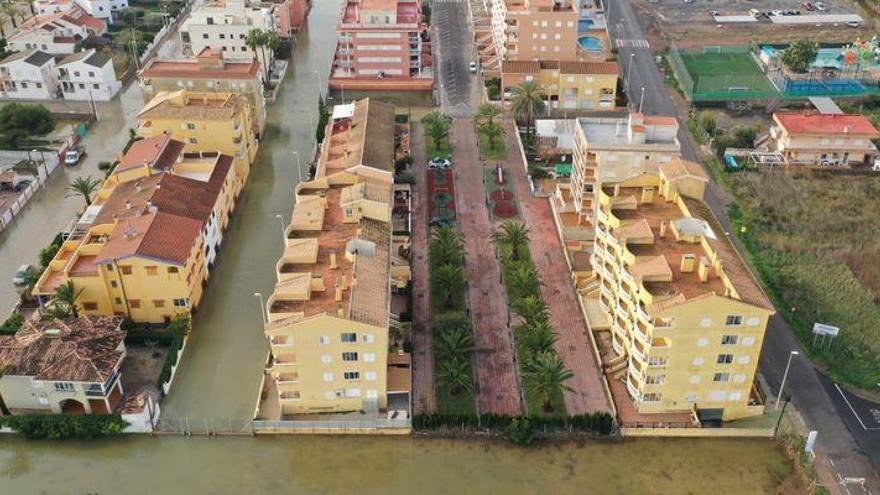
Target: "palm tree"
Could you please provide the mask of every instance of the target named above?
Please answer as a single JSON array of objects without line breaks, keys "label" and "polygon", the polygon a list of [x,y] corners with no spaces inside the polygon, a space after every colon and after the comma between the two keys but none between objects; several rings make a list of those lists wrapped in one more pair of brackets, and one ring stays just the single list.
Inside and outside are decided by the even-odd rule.
[{"label": "palm tree", "polygon": [[92,200],[92,196],[100,184],[99,179],[94,179],[90,176],[85,177],[78,177],[66,188],[67,192],[66,197],[78,196],[82,196],[85,202],[86,207],[90,207]]},{"label": "palm tree", "polygon": [[430,260],[434,266],[439,266],[449,264],[462,264],[464,248],[460,233],[451,226],[436,226],[433,231],[432,238],[429,249]]},{"label": "palm tree", "polygon": [[434,344],[435,351],[437,356],[443,359],[450,359],[462,356],[469,352],[473,346],[473,337],[469,330],[460,326],[449,331],[438,334]]},{"label": "palm tree", "polygon": [[420,120],[425,129],[425,134],[431,138],[433,142],[435,151],[439,151],[444,140],[448,137],[450,128],[452,123],[452,117],[435,110],[428,113]]},{"label": "palm tree", "polygon": [[528,295],[516,301],[511,304],[511,308],[527,322],[535,322],[546,321],[548,317],[548,312],[546,304],[541,298],[536,295]]},{"label": "palm tree", "polygon": [[512,261],[519,261],[524,258],[528,251],[529,237],[530,229],[521,222],[504,222],[492,235],[494,242],[506,250],[510,254]]},{"label": "palm tree", "polygon": [[544,413],[554,413],[552,398],[564,391],[574,391],[564,383],[575,376],[564,364],[555,352],[549,351],[536,354],[524,364],[523,377],[526,391],[533,394],[541,399]]},{"label": "palm tree", "polygon": [[269,76],[268,67],[265,61],[267,60],[265,52],[265,48],[269,42],[266,32],[260,29],[255,29],[250,30],[247,34],[245,40],[245,44],[254,54],[254,58],[257,59],[257,53],[261,55],[262,60],[260,63],[263,69],[264,81],[264,85],[269,85]]},{"label": "palm tree", "polygon": [[75,289],[73,281],[69,280],[65,283],[56,288],[54,299],[54,304],[56,312],[62,315],[69,315],[75,318],[79,316],[78,310],[76,303],[83,292],[84,288]]},{"label": "palm tree", "polygon": [[504,129],[498,123],[490,122],[481,123],[478,129],[481,135],[485,136],[490,151],[495,151],[496,147],[495,144],[497,139],[505,133]]},{"label": "palm tree", "polygon": [[473,331],[471,318],[464,311],[447,311],[436,315],[432,315],[434,333],[439,334],[456,331],[463,328],[468,334]]},{"label": "palm tree", "polygon": [[539,321],[529,322],[519,327],[520,330],[518,336],[523,342],[525,347],[532,356],[547,352],[553,351],[553,347],[558,339],[558,335],[547,320],[537,320]]},{"label": "palm tree", "polygon": [[464,359],[460,357],[457,357],[444,361],[439,367],[435,375],[439,381],[449,387],[450,395],[455,396],[459,395],[463,392],[473,390],[473,385],[470,367],[469,363]]},{"label": "palm tree", "polygon": [[545,108],[545,104],[543,98],[543,91],[532,81],[526,81],[521,84],[512,88],[511,107],[514,115],[518,120],[525,121],[526,125],[526,134],[527,142],[530,135],[530,130],[536,116],[544,112]]},{"label": "palm tree", "polygon": [[528,262],[518,262],[504,274],[510,292],[509,297],[513,302],[530,295],[538,295],[540,284],[537,272],[533,265]]},{"label": "palm tree", "polygon": [[474,116],[475,121],[479,124],[488,123],[494,123],[495,118],[499,117],[503,114],[503,110],[499,106],[491,104],[491,103],[481,104]]},{"label": "palm tree", "polygon": [[449,264],[441,266],[435,270],[431,277],[432,284],[436,289],[439,300],[442,301],[446,308],[450,309],[454,306],[455,296],[463,292],[465,288],[464,274],[460,265],[454,265]]}]

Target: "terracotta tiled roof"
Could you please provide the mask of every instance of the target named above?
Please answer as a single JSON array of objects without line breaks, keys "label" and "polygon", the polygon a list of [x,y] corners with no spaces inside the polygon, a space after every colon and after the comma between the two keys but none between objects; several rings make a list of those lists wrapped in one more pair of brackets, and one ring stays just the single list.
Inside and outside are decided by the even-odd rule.
[{"label": "terracotta tiled roof", "polygon": [[178,265],[185,265],[195,243],[200,235],[203,223],[199,220],[161,212],[149,212],[140,216],[127,218],[118,222],[95,262],[99,264],[121,260],[134,256],[139,256]]},{"label": "terracotta tiled roof", "polygon": [[674,158],[670,162],[660,164],[658,167],[667,179],[673,180],[688,176],[708,181],[708,178],[705,173],[700,164],[691,161],[678,158]]},{"label": "terracotta tiled roof", "polygon": [[827,135],[850,134],[864,135],[874,138],[880,137],[880,133],[867,118],[861,115],[849,114],[809,114],[793,112],[778,112],[774,114],[774,119],[788,132],[794,134],[823,134]]},{"label": "terracotta tiled roof", "polygon": [[614,62],[596,62],[574,61],[543,60],[539,61],[504,61],[502,65],[502,73],[529,74],[534,74],[542,70],[558,70],[562,74],[606,74],[611,75],[618,74],[618,65]]},{"label": "terracotta tiled roof", "polygon": [[39,380],[103,383],[110,377],[124,353],[123,339],[126,333],[119,328],[122,317],[84,317],[78,319],[54,320],[26,320],[16,335],[0,337],[0,368],[6,367],[6,374],[12,376],[29,376]]},{"label": "terracotta tiled roof", "polygon": [[503,61],[502,66],[502,73],[529,74],[533,74],[539,72],[541,68],[541,63],[537,61],[526,61]]},{"label": "terracotta tiled roof", "polygon": [[185,145],[182,141],[173,140],[168,132],[160,135],[135,141],[126,154],[122,156],[114,172],[120,172],[144,166],[145,163],[155,170],[165,170],[170,168],[183,151]]}]

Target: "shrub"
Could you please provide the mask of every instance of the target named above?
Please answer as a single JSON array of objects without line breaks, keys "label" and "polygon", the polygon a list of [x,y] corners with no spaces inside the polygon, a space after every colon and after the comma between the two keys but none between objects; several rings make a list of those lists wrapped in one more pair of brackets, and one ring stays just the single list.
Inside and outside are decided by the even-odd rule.
[{"label": "shrub", "polygon": [[0,417],[0,426],[8,427],[30,439],[91,439],[102,436],[121,433],[128,424],[118,415],[21,415]]},{"label": "shrub", "polygon": [[24,320],[24,318],[22,314],[18,312],[14,312],[7,318],[0,328],[0,335],[10,335],[16,333],[20,328]]},{"label": "shrub", "polygon": [[529,445],[534,441],[535,433],[535,429],[529,417],[515,418],[505,429],[504,432],[505,438],[512,443],[519,445]]},{"label": "shrub", "polygon": [[54,242],[48,246],[44,248],[40,251],[39,256],[40,266],[44,268],[48,266],[52,259],[54,258],[61,246],[61,242]]},{"label": "shrub", "polygon": [[592,433],[602,435],[608,435],[612,433],[614,428],[614,422],[612,416],[604,411],[571,416],[539,416],[531,415],[519,417],[487,413],[480,416],[474,414],[444,413],[416,414],[413,418],[413,429],[426,431],[450,428],[474,430],[479,429],[492,432],[505,432],[510,425],[518,419],[527,418],[534,432],[562,432]]},{"label": "shrub", "polygon": [[160,390],[162,390],[163,385],[171,379],[172,368],[176,365],[179,352],[183,345],[183,337],[175,334],[170,341],[167,355],[160,374],[157,381],[157,385]]}]

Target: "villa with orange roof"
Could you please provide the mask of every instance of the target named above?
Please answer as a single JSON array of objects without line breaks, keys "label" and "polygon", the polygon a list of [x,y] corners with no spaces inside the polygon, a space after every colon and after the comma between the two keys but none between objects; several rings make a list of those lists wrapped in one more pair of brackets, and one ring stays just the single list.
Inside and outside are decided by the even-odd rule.
[{"label": "villa with orange roof", "polygon": [[856,114],[833,114],[786,112],[776,112],[773,116],[773,124],[770,129],[771,149],[780,153],[791,163],[829,165],[872,165],[877,155],[877,149],[872,140],[880,138],[880,132],[866,117]]},{"label": "villa with orange roof", "polygon": [[409,279],[408,263],[397,254],[392,227],[394,140],[394,107],[381,102],[368,99],[334,107],[314,179],[295,186],[296,202],[286,233],[284,254],[276,266],[278,282],[266,302],[265,333],[270,342],[271,355],[264,379],[265,398],[260,405],[258,417],[268,420],[289,419],[299,415],[330,413],[337,415],[365,412],[370,421],[408,429],[410,404],[409,354],[389,351],[389,327],[400,324],[397,316],[390,311],[392,293],[405,287]]},{"label": "villa with orange roof", "polygon": [[78,6],[73,6],[70,10],[41,15],[37,15],[24,21],[17,32],[8,38],[8,47],[10,51],[25,51],[31,49],[37,49],[50,54],[71,54],[75,52],[77,44],[91,35],[100,36],[107,31],[105,22],[90,15]]}]

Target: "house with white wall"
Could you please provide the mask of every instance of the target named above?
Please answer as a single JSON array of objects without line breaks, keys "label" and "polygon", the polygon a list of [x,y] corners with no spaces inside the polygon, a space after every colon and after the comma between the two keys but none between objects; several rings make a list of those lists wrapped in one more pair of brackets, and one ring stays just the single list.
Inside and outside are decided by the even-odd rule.
[{"label": "house with white wall", "polygon": [[118,93],[122,86],[121,81],[116,76],[112,60],[108,54],[90,49],[65,56],[57,62],[58,80],[63,94],[63,98],[68,100],[101,101],[109,101]]},{"label": "house with white wall", "polygon": [[269,32],[276,32],[275,4],[252,5],[243,0],[217,0],[207,2],[195,8],[181,26],[180,33],[184,51],[194,55],[200,53],[207,47],[229,59],[252,59],[256,57],[260,62],[271,67],[275,56],[267,49],[266,61],[259,49],[256,54],[246,45],[247,34],[255,28]]},{"label": "house with white wall", "polygon": [[91,35],[100,36],[107,31],[105,22],[88,14],[81,8],[74,5],[69,10],[37,15],[23,22],[18,32],[8,37],[8,49],[12,51],[24,51],[34,48],[50,54],[67,54],[75,52],[77,43]]},{"label": "house with white wall", "polygon": [[74,0],[77,4],[89,14],[97,18],[102,19],[111,24],[113,13],[128,8],[128,0]]},{"label": "house with white wall", "polygon": [[0,96],[15,99],[51,99],[59,96],[59,88],[54,55],[35,49],[31,49],[26,51],[13,54],[0,62]]}]

